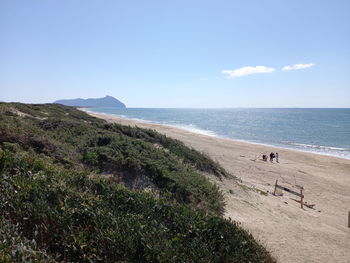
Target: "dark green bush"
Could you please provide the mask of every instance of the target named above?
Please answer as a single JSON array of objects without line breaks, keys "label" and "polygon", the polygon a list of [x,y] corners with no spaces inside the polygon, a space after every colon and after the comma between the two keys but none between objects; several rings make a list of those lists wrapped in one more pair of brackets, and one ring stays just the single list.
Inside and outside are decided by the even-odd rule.
[{"label": "dark green bush", "polygon": [[29,240],[22,235],[19,224],[14,225],[10,222],[5,220],[0,216],[0,262],[5,263],[25,262],[32,263],[52,263],[57,262],[51,257],[43,250],[39,248],[37,243],[35,239]]},{"label": "dark green bush", "polygon": [[0,115],[1,121],[0,143],[9,142],[17,144],[25,150],[31,150],[53,158],[54,162],[62,164],[66,168],[77,168],[76,164],[80,163],[79,169],[86,169],[92,172],[106,173],[118,177],[132,187],[139,178],[147,177],[152,184],[159,189],[162,196],[183,203],[192,204],[206,211],[222,214],[224,210],[223,196],[219,189],[207,180],[199,171],[211,172],[220,176],[225,173],[223,169],[208,158],[192,149],[188,148],[182,143],[159,134],[154,131],[123,126],[116,124],[109,124],[72,108],[56,105],[0,104],[0,109],[4,112],[16,109],[29,115],[25,117]]},{"label": "dark green bush", "polygon": [[[0,241],[0,262],[270,262],[274,262],[267,251],[235,223],[220,217],[224,209],[224,200],[221,191],[199,172],[203,171],[219,176],[229,176],[220,166],[205,156],[177,141],[152,131],[107,123],[72,108],[59,105],[33,105],[0,103]],[[99,178],[99,174],[120,180],[131,189],[119,185],[113,185]],[[132,190],[134,181],[153,189],[150,193]],[[24,112],[25,116],[18,116],[16,111]]]},{"label": "dark green bush", "polygon": [[[119,261],[136,262],[274,262],[264,248],[255,242],[253,238],[233,222],[214,215],[210,215],[187,206],[169,202],[163,199],[158,199],[147,193],[133,192],[121,186],[113,186],[99,179],[90,178],[83,173],[66,170],[49,163],[44,164],[39,171],[36,164],[42,161],[40,156],[34,155],[30,158],[24,153],[14,153],[5,149],[1,151],[0,163],[3,168],[0,172],[0,223],[17,227],[5,236],[14,236],[18,237],[2,246],[10,252],[21,246],[22,258],[36,258],[49,261],[50,255],[58,261],[73,262],[115,262]],[[15,259],[6,253],[3,258]],[[19,169],[15,170],[9,168],[13,165]],[[23,240],[28,244],[24,250]]]}]

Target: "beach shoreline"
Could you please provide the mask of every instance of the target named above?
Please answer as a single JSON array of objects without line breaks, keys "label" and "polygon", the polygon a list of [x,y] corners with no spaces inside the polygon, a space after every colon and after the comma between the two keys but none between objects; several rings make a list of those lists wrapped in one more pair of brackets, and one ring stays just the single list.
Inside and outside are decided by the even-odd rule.
[{"label": "beach shoreline", "polygon": [[[78,108],[81,110],[92,114],[96,114],[104,116],[112,116],[118,118],[122,120],[134,122],[140,125],[141,123],[144,124],[158,125],[171,127],[177,129],[184,130],[196,134],[211,136],[217,138],[231,140],[235,142],[239,142],[270,147],[278,149],[283,149],[300,152],[333,157],[343,159],[350,160],[350,156],[342,156],[338,154],[318,151],[310,149],[303,149],[296,147],[280,144],[271,144],[262,142],[252,141],[247,140],[243,139],[231,138],[226,136],[218,135],[215,131],[203,129],[184,124],[182,125],[174,125],[166,123],[160,123],[155,121],[135,118],[129,118],[126,116],[122,116],[114,114],[104,113],[100,112],[90,111],[89,108]],[[323,148],[340,149],[336,147],[327,146],[323,146],[309,145],[297,143],[290,143],[296,146],[296,145],[313,148]]]},{"label": "beach shoreline", "polygon": [[[342,158],[289,149],[238,141],[230,139],[204,135],[169,126],[132,120],[112,115],[95,113],[84,109],[80,109],[95,117],[101,118],[109,122],[152,129],[183,142],[188,146],[206,154],[219,163],[231,174],[240,180],[228,178],[221,181],[213,177],[208,178],[220,187],[226,197],[226,217],[239,222],[269,249],[279,262],[342,262],[347,263],[350,257],[350,228],[348,228],[348,213],[350,209],[350,160]],[[283,196],[272,195],[276,179],[283,186],[294,189],[296,185],[302,185],[304,189],[305,200],[310,204],[315,204],[314,209],[306,207],[302,209],[297,201],[298,198],[285,191]],[[257,158],[261,154],[267,154],[279,151],[280,163],[264,162]]]}]

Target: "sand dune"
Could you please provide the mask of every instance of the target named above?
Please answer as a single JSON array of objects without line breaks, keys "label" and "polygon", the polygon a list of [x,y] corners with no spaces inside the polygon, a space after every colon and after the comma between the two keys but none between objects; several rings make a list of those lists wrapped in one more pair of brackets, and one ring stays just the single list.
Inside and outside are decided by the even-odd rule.
[{"label": "sand dune", "polygon": [[[99,117],[111,122],[154,129],[173,138],[179,139],[187,145],[207,154],[219,162],[229,172],[242,180],[243,187],[237,184],[237,180],[227,179],[221,181],[211,178],[214,182],[220,186],[226,196],[226,216],[242,223],[243,227],[247,229],[269,249],[279,262],[327,262],[350,263],[350,228],[348,228],[348,214],[350,210],[350,160],[307,153],[236,141],[192,133],[187,131],[168,126],[144,123],[108,115],[89,113],[94,116]],[[276,178],[284,186],[295,189],[294,185],[300,185],[304,186],[305,201],[315,205],[314,209],[307,208],[301,209],[300,204],[294,200],[300,198],[286,192],[281,196],[272,195]],[[259,154],[279,151],[280,163],[272,163],[255,160]],[[266,195],[259,191],[251,191],[248,187],[259,189],[267,193]]]}]

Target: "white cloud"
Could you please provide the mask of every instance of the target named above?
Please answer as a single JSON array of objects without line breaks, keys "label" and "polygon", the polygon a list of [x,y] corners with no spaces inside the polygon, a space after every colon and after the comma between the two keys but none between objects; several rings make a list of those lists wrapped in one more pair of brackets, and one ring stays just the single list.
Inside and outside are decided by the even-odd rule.
[{"label": "white cloud", "polygon": [[221,73],[229,75],[225,78],[232,78],[244,76],[253,74],[262,73],[269,73],[275,71],[275,69],[274,68],[270,68],[263,66],[257,66],[253,67],[249,66],[248,67],[244,67],[234,70],[223,70]]},{"label": "white cloud", "polygon": [[314,66],[314,64],[312,63],[308,63],[310,64],[297,64],[290,66],[284,66],[282,69],[282,71],[287,71],[301,69],[308,68]]}]

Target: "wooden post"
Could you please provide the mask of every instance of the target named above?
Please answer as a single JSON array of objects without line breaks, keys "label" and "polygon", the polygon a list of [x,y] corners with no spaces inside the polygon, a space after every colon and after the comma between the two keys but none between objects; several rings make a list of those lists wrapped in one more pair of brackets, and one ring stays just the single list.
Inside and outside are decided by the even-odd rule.
[{"label": "wooden post", "polygon": [[303,196],[304,198],[303,193],[303,188],[300,188],[301,200],[301,208],[303,208]]},{"label": "wooden post", "polygon": [[349,210],[348,217],[348,226],[350,229],[350,212]]},{"label": "wooden post", "polygon": [[276,195],[276,189],[278,181],[279,180],[276,180],[275,185],[274,191],[273,195]]}]

